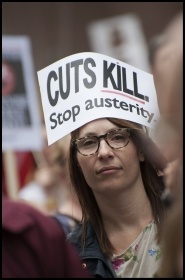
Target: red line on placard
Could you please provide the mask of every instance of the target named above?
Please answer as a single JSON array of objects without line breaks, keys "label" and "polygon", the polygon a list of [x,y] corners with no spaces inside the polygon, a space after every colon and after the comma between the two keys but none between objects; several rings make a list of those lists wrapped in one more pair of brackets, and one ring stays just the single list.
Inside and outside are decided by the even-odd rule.
[{"label": "red line on placard", "polygon": [[105,90],[100,90],[103,92],[111,93],[124,96],[133,100],[139,103],[145,104],[145,102],[139,99],[137,99],[131,96],[129,96],[123,93],[120,93],[115,91]]}]

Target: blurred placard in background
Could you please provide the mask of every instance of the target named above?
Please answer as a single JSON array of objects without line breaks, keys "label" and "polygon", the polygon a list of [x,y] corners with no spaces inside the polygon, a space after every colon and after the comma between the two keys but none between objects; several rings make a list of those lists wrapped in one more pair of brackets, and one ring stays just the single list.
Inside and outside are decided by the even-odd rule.
[{"label": "blurred placard in background", "polygon": [[41,150],[43,143],[41,132],[41,118],[39,110],[38,95],[36,91],[33,62],[31,48],[31,43],[29,37],[25,36],[2,36],[2,151],[7,151],[11,150],[22,151],[28,150],[33,151]]},{"label": "blurred placard in background", "polygon": [[113,57],[147,72],[150,72],[150,68],[148,60],[148,49],[141,22],[138,16],[133,13],[128,14],[92,21],[87,27],[87,32],[91,48],[92,51],[104,54]]}]

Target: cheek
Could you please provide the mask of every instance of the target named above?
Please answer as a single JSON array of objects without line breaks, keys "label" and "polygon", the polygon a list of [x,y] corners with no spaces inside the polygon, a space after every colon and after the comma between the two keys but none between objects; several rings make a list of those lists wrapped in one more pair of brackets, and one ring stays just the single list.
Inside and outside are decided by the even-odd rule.
[{"label": "cheek", "polygon": [[143,154],[138,151],[135,145],[132,141],[129,142],[130,146],[126,148],[128,149],[126,150],[125,150],[122,156],[124,163],[126,169],[129,170],[129,169],[134,171],[136,169],[140,169],[140,161],[144,161],[144,157]]},{"label": "cheek", "polygon": [[135,160],[139,158],[139,152],[133,140],[130,139],[129,143],[130,144],[125,147],[128,148],[124,150],[124,154],[127,154],[127,157],[131,160]]},{"label": "cheek", "polygon": [[88,157],[82,157],[79,155],[77,159],[78,159],[78,161],[81,171],[82,172],[85,179],[85,180],[91,189],[95,184],[96,186],[97,181],[96,180],[96,176],[94,172],[94,169],[96,157],[96,154],[94,158],[92,157],[94,156]]},{"label": "cheek", "polygon": [[90,180],[92,180],[93,176],[93,172],[94,162],[92,156],[91,158],[87,157],[81,157],[80,154],[77,158],[79,166],[80,166],[81,171],[83,174],[85,179],[90,186],[89,181]]}]

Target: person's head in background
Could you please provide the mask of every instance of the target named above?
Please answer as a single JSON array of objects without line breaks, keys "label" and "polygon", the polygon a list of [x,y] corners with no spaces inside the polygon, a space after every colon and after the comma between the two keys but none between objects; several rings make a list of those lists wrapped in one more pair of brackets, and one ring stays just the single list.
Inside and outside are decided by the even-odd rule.
[{"label": "person's head in background", "polygon": [[28,185],[24,186],[19,194],[19,198],[23,199],[45,213],[54,214],[62,204],[72,199],[77,207],[77,200],[70,182],[68,163],[68,158],[70,138],[70,134],[67,135],[53,144],[48,146],[46,132],[46,128],[43,122],[42,131],[43,139],[45,140],[45,144],[42,151],[37,154],[35,154],[37,162],[37,167],[34,173],[33,181],[31,181]]},{"label": "person's head in background", "polygon": [[58,188],[56,192],[56,196],[57,206],[56,213],[60,213],[60,214],[69,216],[77,221],[81,221],[82,215],[81,210],[77,196],[73,187],[71,181],[69,173],[69,151],[71,135],[67,133],[67,135],[63,137],[54,143],[50,146],[48,146],[48,150],[47,155],[51,166],[53,171],[54,176],[59,176],[58,183]]},{"label": "person's head in background", "polygon": [[51,145],[47,147],[45,153],[46,151],[48,161],[51,168],[52,168],[53,174],[57,179],[58,177],[58,191],[59,189],[58,196],[59,201],[58,204],[60,206],[67,199],[72,196],[74,200],[75,199],[75,195],[72,186],[69,173],[69,148],[71,136],[68,134],[57,141]]},{"label": "person's head in background", "polygon": [[36,157],[38,169],[38,174],[40,169],[44,169],[46,166],[46,172],[50,173],[48,168],[53,171],[52,172],[56,173],[56,174],[55,178],[56,182],[60,179],[64,179],[65,180],[68,176],[68,166],[67,168],[68,162],[69,147],[70,139],[70,134],[66,135],[67,136],[63,137],[56,142],[48,146],[46,127],[43,119],[42,124],[42,128],[43,147],[42,151],[39,152],[37,157],[37,159]]},{"label": "person's head in background", "polygon": [[158,145],[167,159],[169,163],[165,171],[165,184],[173,197],[181,198],[182,190],[182,166],[183,144],[183,80],[182,76],[183,68],[183,13],[181,12],[171,20],[161,34],[161,35],[155,37],[151,40],[150,51],[150,61],[154,78],[161,118],[154,132],[154,137]]},{"label": "person's head in background", "polygon": [[159,109],[161,114],[161,119],[155,133],[157,141],[168,160],[168,161],[172,161],[177,158],[182,159],[182,133],[183,125],[182,127],[183,115],[183,77],[182,79],[183,68],[183,13],[181,12],[171,20],[160,35],[153,38],[150,45],[150,61],[156,89],[158,100]]},{"label": "person's head in background", "polygon": [[44,145],[42,153],[40,155],[39,167],[35,173],[35,180],[42,186],[44,191],[50,196],[49,203],[46,203],[46,208],[52,208],[52,213],[58,213],[66,215],[73,217],[77,220],[81,221],[81,210],[78,199],[74,190],[71,183],[69,172],[69,149],[71,136],[72,135],[68,134],[52,144],[48,146],[46,129],[45,124],[43,119],[42,126],[42,136],[44,140]]}]

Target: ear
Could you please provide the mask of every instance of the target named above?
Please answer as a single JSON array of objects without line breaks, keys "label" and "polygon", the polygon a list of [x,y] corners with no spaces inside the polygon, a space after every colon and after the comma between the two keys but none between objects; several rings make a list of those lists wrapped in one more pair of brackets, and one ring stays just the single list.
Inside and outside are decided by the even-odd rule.
[{"label": "ear", "polygon": [[143,152],[139,151],[139,158],[140,162],[143,162],[145,159]]}]

